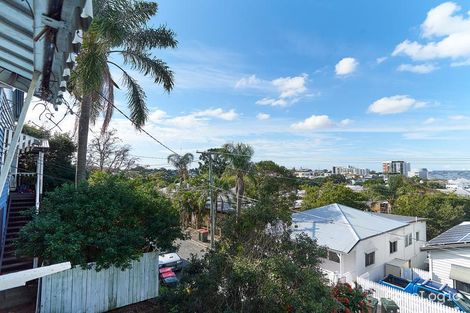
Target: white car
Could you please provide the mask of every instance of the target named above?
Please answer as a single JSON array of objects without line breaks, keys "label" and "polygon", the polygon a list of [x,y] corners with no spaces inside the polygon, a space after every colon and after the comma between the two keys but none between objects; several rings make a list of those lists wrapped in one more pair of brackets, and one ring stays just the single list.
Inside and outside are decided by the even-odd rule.
[{"label": "white car", "polygon": [[183,262],[180,256],[176,253],[167,253],[165,254],[160,254],[159,257],[159,268],[165,267],[169,267],[175,270],[181,270],[182,266],[182,262]]}]

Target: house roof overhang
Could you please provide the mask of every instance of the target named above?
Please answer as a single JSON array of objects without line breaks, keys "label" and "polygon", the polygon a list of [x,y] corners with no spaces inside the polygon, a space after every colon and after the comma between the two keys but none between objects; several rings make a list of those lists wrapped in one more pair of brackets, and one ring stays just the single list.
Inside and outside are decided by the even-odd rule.
[{"label": "house roof overhang", "polygon": [[445,244],[431,245],[427,245],[420,248],[422,252],[423,251],[440,250],[445,250],[463,248],[470,248],[470,242],[464,242],[462,243],[453,243]]},{"label": "house roof overhang", "polygon": [[33,72],[39,72],[40,76],[34,95],[56,106],[62,102],[62,94],[66,88],[66,83],[73,67],[75,58],[80,48],[82,32],[87,30],[91,22],[92,16],[92,0],[1,0],[0,5],[0,85],[6,85],[27,92],[33,77]]}]

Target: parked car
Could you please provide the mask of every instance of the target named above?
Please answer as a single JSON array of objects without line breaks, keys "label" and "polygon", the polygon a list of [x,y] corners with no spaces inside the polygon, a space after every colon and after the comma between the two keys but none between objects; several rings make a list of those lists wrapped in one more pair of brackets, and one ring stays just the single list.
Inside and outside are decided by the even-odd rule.
[{"label": "parked car", "polygon": [[159,257],[159,268],[165,267],[169,267],[177,271],[182,269],[182,264],[183,262],[180,256],[176,253],[168,253],[164,254],[160,254]]},{"label": "parked car", "polygon": [[442,284],[428,279],[428,280],[417,278],[411,281],[392,275],[389,275],[381,280],[380,283],[389,287],[426,298],[433,301],[442,303],[447,306],[459,309],[460,311],[470,313],[470,300],[467,296],[455,289],[450,287],[446,284]]},{"label": "parked car", "polygon": [[170,287],[177,286],[179,282],[179,280],[176,276],[176,275],[171,268],[167,267],[162,267],[164,268],[160,268],[159,271],[160,278],[163,284]]}]

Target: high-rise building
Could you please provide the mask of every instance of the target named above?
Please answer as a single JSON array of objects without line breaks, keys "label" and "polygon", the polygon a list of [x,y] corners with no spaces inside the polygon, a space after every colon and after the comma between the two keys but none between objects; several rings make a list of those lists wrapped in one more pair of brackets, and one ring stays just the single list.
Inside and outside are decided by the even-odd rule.
[{"label": "high-rise building", "polygon": [[406,176],[407,176],[409,171],[410,171],[410,164],[409,162],[401,161],[385,161],[382,163],[383,169],[383,174],[400,174]]}]

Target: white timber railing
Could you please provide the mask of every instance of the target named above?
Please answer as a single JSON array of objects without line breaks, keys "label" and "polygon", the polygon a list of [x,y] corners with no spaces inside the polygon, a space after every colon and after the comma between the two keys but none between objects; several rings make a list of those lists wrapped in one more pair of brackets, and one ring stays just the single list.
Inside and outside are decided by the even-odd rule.
[{"label": "white timber railing", "polygon": [[392,288],[357,276],[357,284],[361,286],[365,290],[369,290],[374,298],[379,300],[382,298],[391,299],[397,304],[400,309],[400,313],[415,313],[419,312],[434,313],[462,313],[457,309],[451,308],[437,302],[433,302],[427,299]]},{"label": "white timber railing", "polygon": [[432,279],[431,274],[430,272],[421,269],[415,268],[403,268],[402,271],[402,278],[409,280],[414,280],[412,279],[420,278],[425,280],[428,279]]}]

